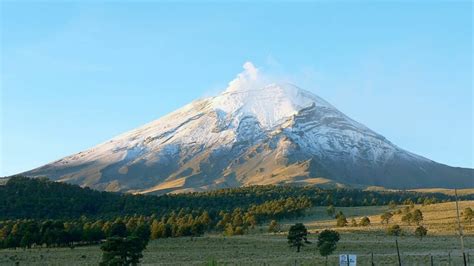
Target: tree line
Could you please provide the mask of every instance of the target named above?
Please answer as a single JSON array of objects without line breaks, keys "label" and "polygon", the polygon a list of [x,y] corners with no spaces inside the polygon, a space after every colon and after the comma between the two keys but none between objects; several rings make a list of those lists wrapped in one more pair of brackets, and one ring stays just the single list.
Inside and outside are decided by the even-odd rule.
[{"label": "tree line", "polygon": [[206,232],[221,232],[227,235],[243,234],[249,229],[270,219],[278,219],[299,217],[303,215],[305,210],[313,205],[307,197],[294,198],[290,197],[285,199],[267,201],[258,205],[252,205],[246,209],[238,207],[231,211],[223,210],[219,212],[212,212],[182,208],[178,210],[173,210],[161,216],[155,215],[147,216],[139,215],[119,217],[112,219],[97,219],[82,217],[78,219],[58,220],[25,219],[15,220],[0,221],[0,248],[13,248],[17,247],[28,248],[34,246],[63,247],[98,243],[107,238],[116,235],[117,227],[122,227],[125,236],[131,236],[140,232],[149,231],[151,239],[187,236],[199,236]]},{"label": "tree line", "polygon": [[[16,176],[9,179],[5,185],[0,185],[0,220],[33,218],[38,219],[63,219],[78,218],[82,216],[109,219],[119,216],[134,215],[142,215],[147,216],[156,215],[160,217],[167,214],[172,210],[179,210],[183,208],[189,208],[201,212],[206,211],[211,215],[216,216],[222,210],[229,212],[237,208],[247,209],[254,205],[260,205],[266,202],[290,198],[306,197],[315,206],[355,206],[386,205],[391,202],[398,204],[422,203],[427,204],[454,200],[453,196],[437,193],[423,193],[399,191],[384,192],[366,191],[354,189],[322,189],[314,187],[301,187],[285,185],[281,186],[272,185],[222,189],[206,192],[200,192],[177,194],[168,194],[159,196],[149,195],[137,195],[107,192],[102,192],[69,184],[51,181],[45,178],[32,179],[20,176]],[[459,197],[463,200],[469,200],[474,199],[473,195]]]}]

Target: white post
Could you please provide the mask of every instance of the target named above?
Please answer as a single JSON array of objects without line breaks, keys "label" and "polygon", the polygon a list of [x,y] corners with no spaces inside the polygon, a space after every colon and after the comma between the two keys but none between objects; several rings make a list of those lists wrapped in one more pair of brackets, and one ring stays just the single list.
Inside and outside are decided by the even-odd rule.
[{"label": "white post", "polygon": [[455,189],[456,210],[457,215],[458,227],[460,238],[461,245],[461,249],[464,261],[464,265],[466,265],[466,260],[464,250],[463,232],[462,226],[460,221],[460,217],[458,200],[457,189]]}]

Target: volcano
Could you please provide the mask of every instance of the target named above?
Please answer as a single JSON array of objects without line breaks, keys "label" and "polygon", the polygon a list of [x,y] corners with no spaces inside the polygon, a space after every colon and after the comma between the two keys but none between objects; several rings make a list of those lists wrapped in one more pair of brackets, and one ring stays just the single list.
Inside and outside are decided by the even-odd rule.
[{"label": "volcano", "polygon": [[401,149],[381,135],[348,117],[323,99],[290,83],[272,81],[262,77],[257,69],[250,63],[245,63],[243,72],[236,77],[222,93],[214,97],[197,100],[157,120],[129,132],[125,133],[97,146],[24,173],[32,177],[45,176],[54,180],[76,184],[100,190],[136,193],[148,193],[159,194],[209,190],[219,188],[273,184],[316,185],[326,187],[352,187],[361,188],[373,186],[398,189],[439,187],[446,188],[456,188],[474,187],[474,170],[447,166]]}]

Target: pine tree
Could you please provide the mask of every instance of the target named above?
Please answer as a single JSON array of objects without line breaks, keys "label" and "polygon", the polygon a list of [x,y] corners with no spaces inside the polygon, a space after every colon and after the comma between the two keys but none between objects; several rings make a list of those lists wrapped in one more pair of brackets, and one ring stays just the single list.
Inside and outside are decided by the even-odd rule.
[{"label": "pine tree", "polygon": [[102,231],[106,236],[110,235],[110,231],[112,224],[110,221],[106,221],[103,225],[102,227]]},{"label": "pine tree", "polygon": [[418,226],[423,220],[423,215],[421,211],[422,210],[416,209],[413,213],[412,221],[413,220]]},{"label": "pine tree", "polygon": [[206,211],[204,211],[199,217],[199,219],[198,219],[201,224],[204,225],[206,229],[210,227],[211,225],[211,219],[208,212]]},{"label": "pine tree", "polygon": [[227,223],[225,227],[224,234],[226,236],[233,236],[234,234],[234,229],[231,223]]},{"label": "pine tree", "polygon": [[239,212],[238,212],[234,214],[232,220],[232,225],[235,227],[240,226],[244,225],[243,224],[242,214]]},{"label": "pine tree", "polygon": [[322,256],[326,257],[326,266],[327,264],[327,257],[333,253],[336,249],[337,247],[337,243],[340,239],[340,235],[337,231],[331,230],[325,229],[327,230],[322,231],[318,236],[317,246],[321,255]]},{"label": "pine tree", "polygon": [[109,236],[114,236],[125,237],[127,234],[127,229],[125,224],[121,221],[117,221],[113,223],[110,229]]},{"label": "pine tree", "polygon": [[245,212],[244,221],[245,225],[251,227],[249,228],[254,228],[257,224],[257,219],[256,221],[255,215],[249,212],[247,212],[246,214]]},{"label": "pine tree", "polygon": [[233,232],[233,235],[242,235],[244,234],[244,230],[243,227],[239,226],[236,226]]},{"label": "pine tree", "polygon": [[348,222],[345,216],[341,211],[337,216],[337,218],[335,219],[337,219],[336,223],[338,227],[343,227],[347,226]]},{"label": "pine tree", "polygon": [[356,218],[352,218],[351,221],[351,226],[353,227],[357,227],[358,225],[356,220],[354,219]]},{"label": "pine tree", "polygon": [[300,248],[306,243],[310,243],[307,239],[308,232],[305,226],[301,223],[296,223],[295,225],[291,226],[287,236],[288,242],[289,243],[291,247],[295,247],[297,248],[297,252],[300,252]]},{"label": "pine tree", "polygon": [[224,228],[228,225],[227,224],[231,222],[231,215],[227,213],[224,213],[221,215],[222,219],[217,223],[217,227],[221,229],[226,229]]},{"label": "pine tree", "polygon": [[134,236],[126,237],[113,236],[108,238],[104,244],[102,244],[101,249],[103,251],[102,260],[100,265],[137,265],[142,257],[143,257],[142,252],[146,245],[143,240],[138,237]]},{"label": "pine tree", "polygon": [[143,243],[143,244],[145,247],[148,243],[149,242],[151,233],[149,224],[143,223],[142,223],[137,226],[136,227],[132,234],[132,236],[138,237]]},{"label": "pine tree", "polygon": [[162,223],[155,219],[154,219],[151,226],[151,239],[157,239],[163,237],[164,231],[164,227]]}]

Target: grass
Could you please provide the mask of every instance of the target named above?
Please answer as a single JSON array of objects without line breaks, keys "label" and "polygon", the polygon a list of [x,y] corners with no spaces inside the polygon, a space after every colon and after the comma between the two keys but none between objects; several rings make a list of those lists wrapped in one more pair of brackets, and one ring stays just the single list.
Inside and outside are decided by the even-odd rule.
[{"label": "grass", "polygon": [[[316,207],[309,210],[308,216],[301,219],[283,221],[282,225],[285,230],[292,224],[299,222],[305,223],[311,232],[309,239],[314,243],[304,247],[300,253],[288,247],[286,241],[286,233],[274,234],[266,234],[266,226],[258,227],[245,236],[225,237],[213,234],[202,237],[163,239],[151,241],[144,253],[143,265],[212,265],[213,261],[220,265],[319,265],[324,264],[324,259],[318,253],[316,246],[316,232],[326,228],[333,228],[341,233],[341,240],[334,255],[329,257],[329,265],[336,265],[338,260],[337,255],[347,253],[358,255],[358,265],[370,265],[370,256],[373,251],[376,265],[397,265],[397,259],[395,245],[395,237],[386,236],[384,232],[386,226],[380,224],[380,214],[388,210],[386,206],[336,208],[351,218],[355,216],[357,220],[366,215],[371,219],[372,225],[368,227],[349,227],[339,228],[335,226],[335,221],[327,216],[325,207]],[[451,253],[451,265],[463,265],[459,249],[459,239],[456,234],[454,203],[444,203],[426,206],[415,206],[421,209],[425,217],[424,224],[428,229],[428,236],[421,241],[413,236],[414,226],[403,225],[400,221],[401,215],[396,215],[390,224],[399,223],[404,231],[405,235],[398,238],[403,265],[429,265],[430,255],[434,255],[434,265],[448,265],[448,253]],[[20,250],[0,250],[0,265],[13,265],[17,261],[22,265],[97,265],[101,258],[101,252],[99,246],[86,246],[73,249],[63,248]],[[474,265],[474,226],[463,223],[465,230],[465,248],[471,255],[471,265]],[[462,209],[468,206],[474,207],[474,201],[461,202]]]}]

